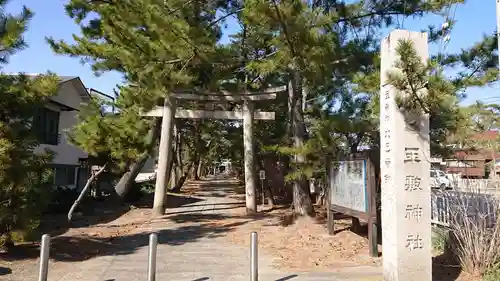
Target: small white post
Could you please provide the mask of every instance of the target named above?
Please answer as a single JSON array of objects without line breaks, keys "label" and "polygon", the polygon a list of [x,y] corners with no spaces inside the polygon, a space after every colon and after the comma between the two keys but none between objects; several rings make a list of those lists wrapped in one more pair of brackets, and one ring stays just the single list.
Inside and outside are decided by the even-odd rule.
[{"label": "small white post", "polygon": [[152,233],[149,237],[149,243],[148,264],[148,281],[155,281],[156,273],[156,268],[157,250],[158,238],[156,233]]},{"label": "small white post", "polygon": [[252,232],[251,235],[251,239],[250,258],[251,260],[250,281],[258,281],[258,236],[256,232]]},{"label": "small white post", "polygon": [[45,233],[42,237],[41,242],[40,257],[40,261],[39,276],[38,281],[47,281],[48,275],[48,265],[49,261],[50,245],[50,235],[46,234]]}]

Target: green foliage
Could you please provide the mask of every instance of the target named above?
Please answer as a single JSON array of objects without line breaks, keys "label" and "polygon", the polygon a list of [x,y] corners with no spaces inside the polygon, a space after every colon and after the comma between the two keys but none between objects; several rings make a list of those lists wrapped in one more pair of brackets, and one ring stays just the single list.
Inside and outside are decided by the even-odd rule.
[{"label": "green foliage", "polygon": [[483,277],[483,281],[493,281],[500,280],[500,264],[497,264],[496,266],[487,271]]},{"label": "green foliage", "polygon": [[81,58],[90,63],[95,71],[99,73],[104,71],[115,70],[123,73],[127,81],[139,88],[141,96],[137,96],[140,102],[152,103],[174,89],[188,85],[196,76],[190,67],[202,64],[213,53],[215,43],[221,35],[217,25],[212,22],[215,17],[215,9],[219,3],[194,1],[188,2],[176,0],[148,0],[100,1],[72,0],[66,6],[66,10],[71,18],[77,23],[82,25],[82,36],[75,36],[76,43],[70,44],[66,42],[48,38],[50,44],[55,52]]},{"label": "green foliage", "polygon": [[[356,152],[363,146],[378,148],[378,117],[379,113],[378,104],[380,58],[378,54],[380,38],[375,35],[382,28],[395,26],[397,18],[411,16],[421,17],[428,13],[440,14],[446,6],[464,1],[408,1],[387,5],[387,1],[371,1],[369,5],[361,1],[340,2],[276,1],[247,0],[239,18],[244,28],[233,44],[240,44],[251,54],[245,58],[247,62],[246,73],[250,76],[257,76],[258,86],[269,84],[277,85],[286,84],[291,77],[298,77],[301,85],[294,89],[297,103],[306,100],[303,121],[293,119],[291,115],[286,116],[284,121],[290,125],[297,122],[305,127],[305,137],[301,145],[291,143],[291,127],[275,130],[282,135],[261,141],[262,150],[284,156],[300,155],[306,158],[306,163],[291,163],[292,172],[288,174],[289,180],[323,174],[326,159],[348,153]],[[451,110],[444,120],[432,119],[436,128],[459,119],[455,110],[456,100],[440,101]],[[454,124],[447,124],[446,131],[436,130],[436,143],[440,143],[442,138],[453,129]],[[442,38],[442,33],[433,26],[429,27],[431,41]],[[266,126],[261,126],[266,128],[266,133],[275,131]],[[458,64],[457,59],[449,59]],[[281,126],[276,122],[276,127]]]},{"label": "green foliage", "polygon": [[[5,243],[10,243],[12,231],[29,231],[36,227],[39,216],[46,203],[46,191],[50,186],[50,172],[44,167],[50,160],[52,155],[48,151],[35,154],[34,150],[38,143],[37,137],[31,125],[36,109],[55,93],[58,83],[58,78],[51,74],[32,77],[23,74],[15,75],[8,75],[1,73],[0,78],[0,129],[0,248]],[[21,49],[25,46],[22,36],[32,15],[28,9],[24,8],[22,13],[17,16],[1,14],[0,43],[4,51],[0,60],[5,63],[10,55]],[[0,1],[1,8],[7,1]]]},{"label": "green foliage", "polygon": [[[490,58],[493,47],[490,42],[490,38],[486,36],[485,41],[475,44],[471,48],[462,50],[460,54],[440,54],[425,62],[419,57],[411,41],[398,42],[397,52],[400,58],[394,66],[400,69],[396,72],[388,73],[390,82],[399,90],[400,94],[397,98],[398,104],[408,114],[428,114],[430,119],[431,154],[444,156],[451,152],[446,145],[464,141],[471,136],[470,127],[472,117],[470,108],[465,108],[459,105],[464,97],[464,91],[471,87],[484,86],[494,81],[497,72],[496,68],[491,68]],[[361,93],[368,93],[370,97],[373,116],[378,119],[379,112],[378,106],[379,102],[380,72],[360,73],[356,75],[354,80],[356,84],[355,91]],[[443,75],[447,68],[460,69],[457,75],[451,77]],[[371,136],[377,146],[377,136],[372,136]],[[379,120],[374,120],[373,124],[377,124]]]},{"label": "green foliage", "polygon": [[399,41],[396,50],[400,58],[394,65],[399,71],[388,73],[388,80],[393,86],[399,90],[396,100],[397,104],[408,115],[413,115],[428,114],[430,118],[431,151],[435,154],[443,154],[447,138],[459,130],[459,126],[465,117],[462,113],[459,106],[459,99],[456,94],[458,90],[453,82],[445,77],[441,72],[432,72],[434,65],[432,62],[423,62],[421,58],[417,53],[412,41]]},{"label": "green foliage", "polygon": [[442,254],[448,249],[450,241],[449,240],[449,231],[439,227],[433,227],[432,230],[431,242],[433,250],[438,252],[438,253]]},{"label": "green foliage", "polygon": [[[139,118],[138,113],[161,103],[168,93],[180,90],[197,93],[223,89],[242,91],[285,85],[294,77],[293,99],[289,100],[286,93],[280,93],[274,102],[259,102],[259,109],[277,112],[275,122],[255,122],[256,150],[259,157],[289,158],[293,155],[303,156],[305,163],[292,163],[288,179],[323,175],[325,163],[328,158],[359,151],[364,145],[376,150],[379,146],[380,34],[381,29],[396,27],[400,18],[421,17],[427,14],[443,15],[445,8],[464,0],[442,1],[438,0],[376,1],[277,1],[273,0],[225,1],[136,0],[108,1],[71,0],[66,6],[69,16],[82,25],[82,33],[73,44],[52,39],[48,40],[55,52],[85,59],[97,73],[114,70],[124,74],[126,85],[120,88],[117,104],[118,115],[100,117],[101,104],[95,104],[73,133],[73,141],[96,157],[126,163],[145,152],[141,137],[151,124]],[[409,112],[422,111],[430,115],[432,153],[444,155],[451,136],[465,135],[463,130],[470,116],[459,104],[467,87],[486,85],[496,79],[495,60],[491,54],[496,42],[492,36],[486,36],[484,40],[457,54],[439,54],[423,64],[409,42],[402,42],[397,50],[403,59],[397,63],[402,71],[391,78],[394,85],[406,94],[398,102]],[[241,128],[236,127],[234,122],[181,120],[176,125],[182,137],[179,143],[184,150],[181,157],[192,159],[203,157],[206,164],[224,158],[231,158],[235,167],[243,162]],[[224,19],[230,16],[236,16],[241,29],[226,46],[218,45]],[[444,33],[431,25],[428,30],[431,43],[441,39]],[[208,109],[213,104],[190,102],[181,106]],[[446,68],[460,69],[459,73],[450,79],[443,74]],[[219,106],[224,110],[237,109],[239,105],[230,102]],[[295,105],[304,101],[304,113]],[[427,92],[425,97],[419,96],[423,89]]]},{"label": "green foliage", "polygon": [[[70,17],[81,26],[81,35],[75,37],[75,43],[70,43],[50,38],[46,38],[55,53],[82,58],[98,74],[107,71],[118,71],[124,75],[125,83],[118,88],[115,107],[119,111],[115,114],[101,114],[103,101],[96,101],[80,113],[80,123],[72,130],[72,142],[91,154],[101,163],[109,162],[122,169],[151,151],[151,145],[145,141],[148,131],[155,121],[140,116],[140,112],[147,112],[157,105],[163,104],[163,100],[172,92],[179,89],[187,89],[206,90],[211,87],[221,67],[211,61],[221,59],[223,51],[215,45],[221,35],[215,9],[229,7],[224,1],[210,2],[169,0],[149,0],[99,1],[71,0],[65,7]],[[192,122],[179,122],[183,137],[182,146],[194,145],[198,148],[203,147],[199,138],[195,139],[187,135]],[[194,150],[189,150],[192,152],[190,158],[195,158]]]},{"label": "green foliage", "polygon": [[[108,103],[94,96],[91,102],[84,106],[78,114],[78,122],[71,130],[68,135],[71,143],[81,148],[92,156],[95,164],[104,165],[106,162],[120,170],[149,151],[147,140],[147,136],[152,124],[152,120],[140,116],[139,108],[135,107],[125,108],[118,108],[118,113],[103,113],[103,109]],[[113,106],[118,106],[118,103]]]}]

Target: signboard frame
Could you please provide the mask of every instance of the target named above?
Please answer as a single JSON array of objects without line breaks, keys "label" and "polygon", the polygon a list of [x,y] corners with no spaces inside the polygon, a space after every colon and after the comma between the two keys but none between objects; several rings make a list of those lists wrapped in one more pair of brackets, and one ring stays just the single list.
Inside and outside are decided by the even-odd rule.
[{"label": "signboard frame", "polygon": [[[333,161],[337,165],[331,165],[330,170],[330,179],[329,181],[330,195],[331,204],[337,208],[348,209],[356,212],[367,213],[369,208],[368,200],[369,202],[367,191],[367,159],[350,159],[348,160]],[[355,191],[359,191],[359,195],[353,195]],[[352,177],[353,173],[358,173],[358,175]],[[348,186],[344,186],[341,184],[348,184]],[[334,195],[339,195],[339,198],[338,198]],[[345,200],[345,204],[341,203]]]},{"label": "signboard frame", "polygon": [[[372,257],[378,257],[378,239],[377,235],[378,231],[377,216],[377,198],[375,172],[375,167],[368,151],[342,157],[337,160],[328,160],[326,165],[328,182],[327,195],[327,218],[328,232],[331,236],[335,234],[334,227],[334,217],[335,213],[341,213],[352,218],[353,224],[353,230],[356,231],[359,226],[359,219],[368,222],[368,236],[370,248],[369,250]],[[364,172],[365,190],[365,201],[366,207],[365,212],[333,204],[331,196],[333,185],[332,183],[333,179],[332,169],[336,162],[346,162],[348,161],[364,161],[365,173]]]},{"label": "signboard frame", "polygon": [[260,180],[264,180],[266,179],[265,170],[259,170],[259,178]]}]

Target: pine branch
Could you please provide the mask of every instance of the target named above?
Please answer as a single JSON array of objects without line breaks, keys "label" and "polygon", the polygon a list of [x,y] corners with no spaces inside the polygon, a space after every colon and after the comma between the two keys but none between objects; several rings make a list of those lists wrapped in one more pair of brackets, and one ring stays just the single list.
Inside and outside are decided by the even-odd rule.
[{"label": "pine branch", "polygon": [[232,11],[226,14],[211,22],[208,26],[208,28],[212,28],[213,27],[222,21],[228,18],[229,17],[239,13],[243,11],[243,8],[241,8],[234,11]]},{"label": "pine branch", "polygon": [[293,57],[296,58],[297,58],[297,53],[295,52],[293,43],[291,41],[290,36],[288,32],[287,26],[284,21],[282,16],[278,5],[276,1],[278,0],[272,0],[273,6],[277,16],[278,17],[278,21],[284,34],[286,40],[288,44]]}]

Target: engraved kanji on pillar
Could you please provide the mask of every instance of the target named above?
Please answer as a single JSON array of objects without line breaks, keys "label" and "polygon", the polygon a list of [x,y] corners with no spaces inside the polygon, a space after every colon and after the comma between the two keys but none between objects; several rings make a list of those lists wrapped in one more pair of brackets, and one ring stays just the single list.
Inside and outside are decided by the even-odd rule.
[{"label": "engraved kanji on pillar", "polygon": [[382,41],[381,52],[380,126],[380,151],[382,218],[382,249],[384,281],[432,281],[431,246],[430,239],[431,235],[430,212],[430,192],[429,173],[430,169],[429,128],[428,116],[423,115],[410,117],[404,113],[396,103],[397,96],[402,94],[393,86],[388,83],[388,72],[397,71],[395,64],[399,59],[396,48],[400,40],[410,40],[424,63],[428,58],[427,34],[402,30],[395,30]]}]

